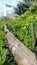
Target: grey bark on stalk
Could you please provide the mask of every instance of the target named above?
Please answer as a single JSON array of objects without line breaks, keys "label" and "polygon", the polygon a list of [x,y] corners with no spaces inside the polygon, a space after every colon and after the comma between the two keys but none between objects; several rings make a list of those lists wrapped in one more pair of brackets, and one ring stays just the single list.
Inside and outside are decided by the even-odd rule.
[{"label": "grey bark on stalk", "polygon": [[6,35],[8,43],[8,45],[9,49],[14,56],[15,59],[18,65],[36,65],[35,57],[34,53],[33,53],[21,42],[8,30],[6,26],[5,27],[4,31],[9,33],[6,34]]}]

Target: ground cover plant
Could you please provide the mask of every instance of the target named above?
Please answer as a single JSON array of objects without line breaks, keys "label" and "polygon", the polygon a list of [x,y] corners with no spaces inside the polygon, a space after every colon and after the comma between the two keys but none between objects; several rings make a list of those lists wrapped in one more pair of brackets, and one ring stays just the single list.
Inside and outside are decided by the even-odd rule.
[{"label": "ground cover plant", "polygon": [[2,18],[4,19],[0,19],[0,65],[16,65],[15,61],[13,56],[9,50],[10,49],[5,48],[5,47],[7,43],[6,34],[5,36],[4,29],[4,24],[5,24],[7,20],[10,20],[6,18]]},{"label": "ground cover plant", "polygon": [[6,34],[5,36],[4,29],[4,24],[7,23],[7,26],[11,33],[15,35],[22,43],[23,41],[23,45],[24,44],[32,51],[34,51],[34,46],[33,48],[34,42],[32,35],[32,29],[31,25],[33,21],[34,23],[34,28],[36,36],[37,38],[37,6],[31,6],[28,11],[25,12],[25,13],[18,17],[14,19],[5,18],[1,19],[0,20],[0,65],[17,65],[15,61],[13,56],[9,50],[10,49],[4,48],[7,43]]},{"label": "ground cover plant", "polygon": [[28,11],[27,11],[23,14],[17,18],[13,20],[9,21],[7,25],[10,31],[21,41],[31,50],[34,51],[33,45],[34,45],[33,39],[32,36],[32,27],[31,26],[32,22],[34,22],[34,26],[36,37],[37,35],[37,6],[31,6]]}]

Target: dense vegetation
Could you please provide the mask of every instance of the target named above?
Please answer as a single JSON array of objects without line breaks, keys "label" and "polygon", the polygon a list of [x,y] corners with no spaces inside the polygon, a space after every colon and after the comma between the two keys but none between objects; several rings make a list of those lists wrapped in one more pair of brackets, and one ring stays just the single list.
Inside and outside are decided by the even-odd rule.
[{"label": "dense vegetation", "polygon": [[23,14],[17,18],[11,21],[9,21],[7,25],[10,31],[21,41],[30,49],[33,51],[34,51],[33,44],[32,31],[31,25],[33,21],[34,23],[35,27],[34,25],[36,37],[37,35],[37,7],[33,6],[34,7],[31,6],[28,11],[27,11]]},{"label": "dense vegetation", "polygon": [[20,15],[27,11],[31,4],[26,2],[29,2],[25,0],[23,0],[17,3],[17,7],[14,7],[14,10],[16,14]]},{"label": "dense vegetation", "polygon": [[9,21],[9,19],[5,18],[1,19],[0,20],[0,65],[16,65],[16,63],[13,56],[10,51],[6,48],[5,49],[7,42],[7,41],[4,31],[3,27],[4,29],[4,25],[7,20]]},{"label": "dense vegetation", "polygon": [[37,38],[37,6],[31,6],[28,11],[27,11],[23,14],[17,18],[12,20],[7,18],[0,19],[0,65],[16,65],[15,61],[13,56],[9,50],[5,48],[6,43],[7,45],[7,40],[5,34],[3,30],[5,22],[6,24],[7,22],[7,26],[8,28],[11,32],[12,33],[21,41],[24,43],[22,44],[25,44],[30,50],[34,51],[33,45],[34,41],[33,43],[32,33],[32,29],[31,25],[33,21],[34,23],[34,28],[36,36]]},{"label": "dense vegetation", "polygon": [[23,1],[18,1],[17,6],[18,7],[14,7],[14,10],[16,14],[20,15],[27,11],[30,6],[32,5],[36,5],[37,4],[37,0],[21,0]]}]

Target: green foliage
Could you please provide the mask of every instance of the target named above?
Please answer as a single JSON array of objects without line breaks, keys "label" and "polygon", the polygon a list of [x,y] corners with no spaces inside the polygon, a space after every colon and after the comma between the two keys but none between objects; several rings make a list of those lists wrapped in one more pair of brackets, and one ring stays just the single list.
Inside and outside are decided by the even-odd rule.
[{"label": "green foliage", "polygon": [[3,47],[5,44],[5,38],[6,40],[5,35],[3,31],[0,31],[0,65],[3,65],[6,59],[7,52],[8,50],[3,48]]},{"label": "green foliage", "polygon": [[17,7],[14,7],[14,10],[16,14],[20,15],[27,11],[29,7],[31,4],[29,2],[28,4],[26,0],[21,0],[23,1],[19,1],[17,4]]},{"label": "green foliage", "polygon": [[1,19],[0,20],[0,65],[16,65],[16,63],[14,61],[14,57],[13,56],[8,49],[5,48],[5,47],[7,44],[7,40],[5,34],[3,30],[4,30],[3,27],[4,29],[4,24],[8,22],[9,21],[11,20],[8,18],[3,18]]},{"label": "green foliage", "polygon": [[7,22],[7,26],[11,32],[12,33],[21,41],[24,43],[22,44],[25,44],[30,50],[34,51],[33,44],[34,46],[33,42],[34,44],[32,36],[32,30],[31,25],[33,21],[34,23],[34,28],[36,36],[37,38],[37,6],[35,7],[36,6],[31,6],[28,11],[27,11],[23,14],[17,18],[12,20],[8,18],[6,18],[0,19],[0,65],[17,65],[13,56],[8,49],[7,49],[3,47],[7,44],[7,40],[5,34],[3,30],[5,22],[6,24]]},{"label": "green foliage", "polygon": [[[20,15],[27,11],[31,5],[36,5],[37,7],[37,0],[21,0],[23,1],[18,1],[17,6],[18,7],[14,7],[14,10],[16,14]],[[33,9],[33,11],[34,11],[34,10]]]},{"label": "green foliage", "polygon": [[[34,44],[33,40],[32,35],[32,30],[31,25],[33,21],[35,25],[35,26],[34,26],[36,34],[37,37],[37,25],[36,25],[37,23],[37,6],[31,6],[28,11],[27,11],[23,14],[17,18],[13,20],[9,21],[7,25],[10,31],[21,41],[30,49],[33,51],[34,51],[33,44],[34,46],[33,42]],[[36,24],[35,24],[35,23],[36,23]]]}]

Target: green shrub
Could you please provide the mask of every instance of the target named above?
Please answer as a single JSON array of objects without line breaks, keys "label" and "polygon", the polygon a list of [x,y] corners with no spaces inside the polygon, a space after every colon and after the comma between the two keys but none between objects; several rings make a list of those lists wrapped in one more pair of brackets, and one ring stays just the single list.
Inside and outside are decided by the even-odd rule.
[{"label": "green shrub", "polygon": [[33,6],[34,7],[31,6],[28,11],[27,11],[23,14],[17,18],[12,20],[8,18],[6,18],[0,19],[0,65],[16,65],[16,63],[13,56],[8,49],[6,49],[2,46],[5,46],[7,44],[7,40],[5,34],[3,30],[5,22],[6,24],[7,22],[7,26],[8,28],[11,32],[12,33],[21,41],[24,43],[22,44],[25,44],[30,50],[34,51],[34,46],[33,48],[34,42],[34,41],[32,37],[32,30],[31,25],[33,21],[34,23],[34,28],[36,36],[37,38],[37,7]]},{"label": "green shrub", "polygon": [[11,65],[9,64],[13,65],[17,65],[16,64],[14,61],[14,57],[13,56],[7,48],[6,49],[7,41],[6,36],[3,30],[4,30],[4,24],[11,19],[4,18],[2,19],[0,19],[0,65]]},{"label": "green shrub", "polygon": [[7,26],[12,33],[21,41],[30,49],[33,51],[34,51],[33,44],[34,46],[33,42],[34,44],[33,40],[32,35],[32,30],[31,25],[33,21],[35,25],[35,26],[34,26],[36,34],[37,37],[37,24],[36,26],[37,23],[37,7],[35,6],[31,6],[28,11],[27,11],[23,14],[17,18],[8,22]]}]

